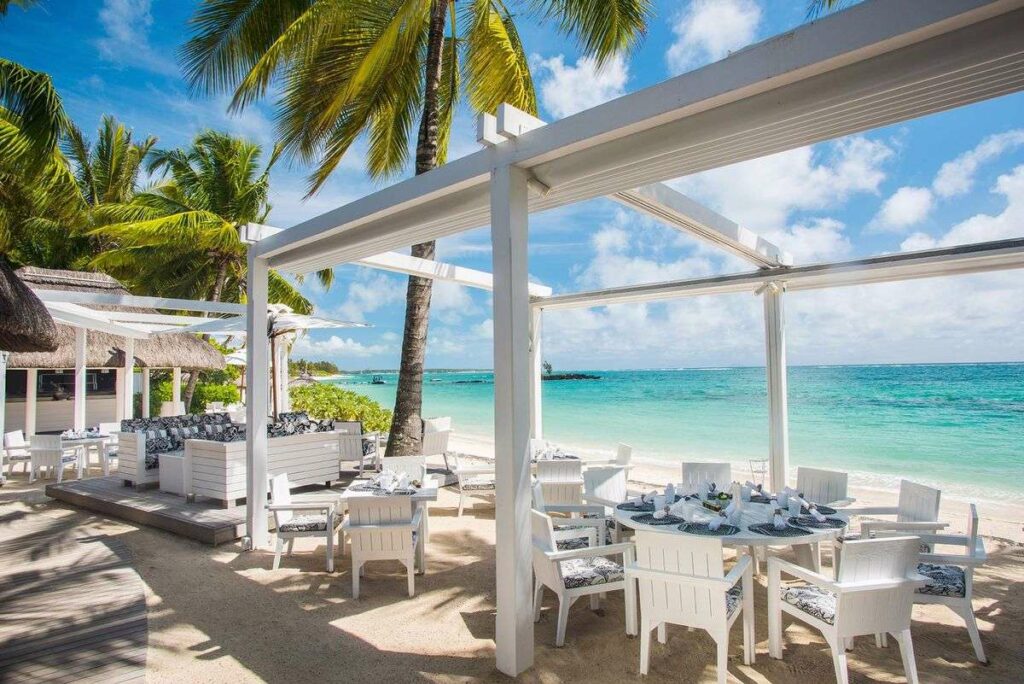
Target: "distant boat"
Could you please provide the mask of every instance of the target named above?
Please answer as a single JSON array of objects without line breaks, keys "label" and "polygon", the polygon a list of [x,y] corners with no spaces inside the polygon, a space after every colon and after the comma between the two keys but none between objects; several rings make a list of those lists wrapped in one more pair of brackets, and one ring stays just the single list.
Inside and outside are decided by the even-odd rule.
[{"label": "distant boat", "polygon": [[381,375],[374,375],[371,380],[371,384],[377,385],[381,385],[385,384],[385,383]]}]

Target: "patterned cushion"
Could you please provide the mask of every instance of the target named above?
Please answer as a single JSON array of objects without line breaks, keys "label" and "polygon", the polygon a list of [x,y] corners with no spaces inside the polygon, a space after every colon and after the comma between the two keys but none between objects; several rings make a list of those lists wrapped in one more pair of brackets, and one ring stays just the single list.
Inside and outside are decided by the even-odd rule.
[{"label": "patterned cushion", "polygon": [[309,514],[307,515],[297,515],[281,525],[279,529],[280,532],[298,532],[321,531],[326,531],[327,527],[327,516],[322,514]]},{"label": "patterned cushion", "polygon": [[731,616],[738,608],[742,601],[742,585],[735,585],[728,590],[725,596],[726,600],[727,616]]},{"label": "patterned cushion", "polygon": [[460,488],[463,491],[475,491],[494,490],[496,487],[494,480],[484,477],[470,477],[462,482]]},{"label": "patterned cushion", "polygon": [[836,595],[812,585],[806,586],[793,586],[781,588],[780,594],[783,600],[809,615],[829,624],[834,624],[836,609]]},{"label": "patterned cushion", "polygon": [[[563,524],[554,524],[552,528],[556,531],[570,529],[596,529],[589,527],[584,527],[579,525]],[[611,544],[613,540],[611,532],[615,524],[613,519],[608,519],[608,524],[605,529],[605,544]],[[596,516],[590,516],[588,515],[584,518],[596,518]]]},{"label": "patterned cushion", "polygon": [[556,547],[558,551],[575,550],[589,547],[589,540],[585,537],[579,537],[577,538],[573,538],[556,541]]},{"label": "patterned cushion", "polygon": [[604,557],[592,557],[594,558],[572,559],[561,562],[561,569],[564,583],[567,589],[604,584],[624,580],[624,571],[621,565]]},{"label": "patterned cushion", "polygon": [[928,584],[917,589],[917,593],[941,596],[962,597],[966,596],[966,577],[964,569],[958,566],[926,563],[918,563],[918,572],[930,578]]}]

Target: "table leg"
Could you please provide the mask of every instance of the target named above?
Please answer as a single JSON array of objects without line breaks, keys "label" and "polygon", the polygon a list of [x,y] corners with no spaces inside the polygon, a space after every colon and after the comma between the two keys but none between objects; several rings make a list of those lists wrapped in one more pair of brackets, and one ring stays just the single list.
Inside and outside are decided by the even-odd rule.
[{"label": "table leg", "polygon": [[796,561],[798,565],[816,572],[820,572],[819,556],[815,551],[814,544],[795,544],[793,547],[796,557]]}]

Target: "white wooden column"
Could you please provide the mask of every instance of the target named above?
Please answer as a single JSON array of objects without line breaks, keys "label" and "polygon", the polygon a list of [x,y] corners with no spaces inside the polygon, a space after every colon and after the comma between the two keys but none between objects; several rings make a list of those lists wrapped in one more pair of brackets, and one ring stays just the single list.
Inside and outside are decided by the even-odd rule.
[{"label": "white wooden column", "polygon": [[[178,405],[181,401],[181,367],[175,367],[172,371],[172,401],[174,404],[176,411]],[[187,407],[185,412],[187,414]]]},{"label": "white wooden column", "polygon": [[543,310],[539,307],[532,307],[530,319],[530,421],[532,438],[541,439],[543,435],[542,392],[543,360],[542,349],[542,320]]},{"label": "white wooden column", "polygon": [[78,430],[84,430],[86,423],[86,386],[87,370],[86,366],[87,354],[87,332],[85,328],[75,327],[74,350],[75,366],[74,377],[74,388],[73,429]]},{"label": "white wooden column", "polygon": [[[247,525],[248,547],[254,549],[264,547],[269,543],[267,512],[265,508],[268,488],[267,469],[267,453],[268,393],[264,391],[250,392],[246,406],[246,443]],[[266,260],[256,258],[251,247],[248,258],[247,289],[247,336],[248,356],[246,370],[247,387],[267,388],[269,381],[269,352],[267,339],[268,267]]]},{"label": "white wooden column", "polygon": [[122,371],[122,380],[121,397],[123,401],[122,406],[122,419],[130,419],[134,417],[134,404],[133,400],[134,390],[134,368],[135,360],[134,347],[135,343],[134,338],[125,338],[124,348],[125,356],[124,367]]},{"label": "white wooden column", "polygon": [[491,182],[491,228],[494,288],[493,293],[496,488],[496,584],[497,603],[496,626],[496,667],[506,675],[515,676],[533,665],[534,651],[530,509],[530,488],[529,439],[531,430],[530,411],[530,302],[528,288],[527,234],[528,230],[527,175],[522,169],[506,166],[493,170]]},{"label": "white wooden column", "polygon": [[289,379],[290,375],[289,368],[291,336],[285,335],[279,340],[280,348],[280,355],[281,381],[279,385],[281,389],[281,394],[280,411],[285,412],[290,412],[291,408],[289,386]]},{"label": "white wooden column", "polygon": [[29,436],[34,435],[36,431],[38,406],[38,391],[37,387],[38,381],[38,373],[37,369],[26,369],[26,397],[25,402],[24,435]]},{"label": "white wooden column", "polygon": [[149,418],[151,410],[150,403],[150,369],[146,367],[142,369],[141,388],[141,418]]},{"label": "white wooden column", "polygon": [[771,489],[777,492],[782,490],[787,484],[787,475],[789,456],[787,380],[787,371],[783,295],[782,285],[770,282],[763,290],[766,354],[767,388],[769,408],[769,461]]},{"label": "white wooden column", "polygon": [[125,418],[124,405],[124,392],[125,380],[124,382],[125,370],[123,367],[115,368],[115,421],[118,422]]}]

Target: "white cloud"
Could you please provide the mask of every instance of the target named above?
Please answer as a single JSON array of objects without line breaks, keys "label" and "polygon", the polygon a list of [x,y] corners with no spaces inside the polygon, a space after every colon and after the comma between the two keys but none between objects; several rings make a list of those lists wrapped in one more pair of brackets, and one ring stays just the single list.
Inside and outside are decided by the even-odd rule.
[{"label": "white cloud", "polygon": [[392,350],[388,346],[379,344],[366,345],[351,338],[343,338],[333,335],[323,340],[314,340],[307,336],[298,338],[293,346],[293,353],[314,354],[335,357],[350,357],[363,358],[382,354]]},{"label": "white cloud", "polygon": [[901,232],[925,220],[933,208],[933,196],[931,190],[924,188],[905,186],[900,188],[883,203],[879,211],[869,225],[874,230],[890,232]]},{"label": "white cloud", "polygon": [[349,284],[346,301],[338,308],[339,315],[354,321],[364,321],[366,314],[371,313],[389,305],[404,304],[406,288],[402,279],[387,275],[367,269],[361,269],[358,279]]},{"label": "white cloud", "polygon": [[1020,165],[998,178],[992,192],[1003,196],[1007,203],[1003,211],[997,215],[985,214],[978,214],[956,225],[940,238],[934,238],[924,233],[916,233],[908,237],[901,245],[901,250],[910,251],[938,247],[945,247],[1024,236],[1024,165]]},{"label": "white cloud", "polygon": [[761,7],[753,0],[693,0],[687,9],[677,15],[671,27],[677,38],[666,53],[666,60],[670,71],[674,74],[682,73],[700,64],[719,60],[731,52],[750,44],[755,38],[762,16]]},{"label": "white cloud", "polygon": [[973,185],[975,175],[981,165],[1016,147],[1024,145],[1024,129],[1016,129],[988,136],[973,149],[944,164],[940,169],[933,183],[934,190],[940,197],[951,197],[967,193]]},{"label": "white cloud", "polygon": [[543,107],[553,116],[558,119],[595,106],[624,94],[629,75],[627,65],[622,55],[615,55],[599,67],[596,60],[591,57],[582,57],[572,66],[566,66],[563,54],[546,59],[535,55],[532,60],[535,71],[540,77],[540,97]]},{"label": "white cloud", "polygon": [[128,66],[141,67],[154,72],[177,77],[179,72],[172,58],[156,53],[149,42],[149,34],[154,22],[150,0],[104,0],[99,13],[99,19],[105,34],[95,42],[102,58],[112,63]]},{"label": "white cloud", "polygon": [[764,237],[791,254],[796,264],[803,264],[838,260],[849,256],[852,251],[850,239],[844,234],[844,224],[832,218],[817,218],[805,223],[799,223],[784,229],[764,232]]},{"label": "white cloud", "polygon": [[829,144],[800,148],[700,173],[670,182],[672,186],[704,202],[729,218],[756,231],[782,230],[793,212],[837,208],[855,193],[875,193],[886,176],[884,165],[893,155],[893,149],[885,142],[855,136]]}]

